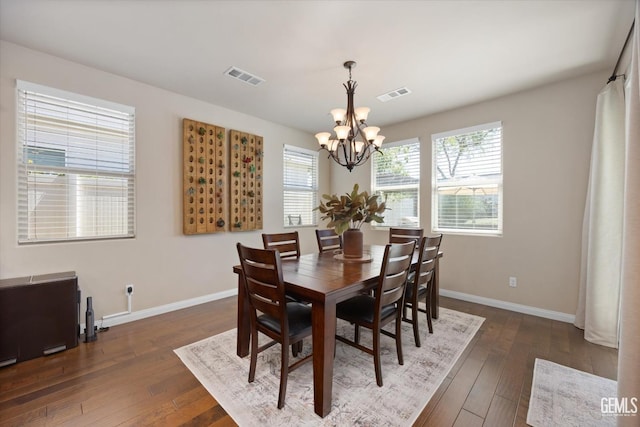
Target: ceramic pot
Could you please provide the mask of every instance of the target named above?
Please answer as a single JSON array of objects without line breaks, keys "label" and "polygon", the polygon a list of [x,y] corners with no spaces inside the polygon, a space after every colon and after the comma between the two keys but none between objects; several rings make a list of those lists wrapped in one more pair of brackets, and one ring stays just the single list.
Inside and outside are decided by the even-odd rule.
[{"label": "ceramic pot", "polygon": [[343,256],[346,258],[363,258],[363,234],[361,230],[357,229],[349,229],[344,231],[342,236],[343,242]]}]

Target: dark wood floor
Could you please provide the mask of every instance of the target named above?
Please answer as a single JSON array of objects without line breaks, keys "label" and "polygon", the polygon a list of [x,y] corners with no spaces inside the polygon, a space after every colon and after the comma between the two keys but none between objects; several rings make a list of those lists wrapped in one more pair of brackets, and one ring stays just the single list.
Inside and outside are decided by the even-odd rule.
[{"label": "dark wood floor", "polygon": [[[236,298],[232,297],[155,317],[113,327],[108,331],[99,333],[98,340],[58,354],[29,361],[0,369],[0,425],[80,425],[84,426],[145,425],[235,425],[232,420],[175,356],[173,349],[235,327]],[[614,380],[617,370],[617,351],[585,342],[581,331],[569,324],[442,297],[441,306],[486,317],[482,327],[422,413],[415,426],[525,426],[535,358],[542,358]]]}]

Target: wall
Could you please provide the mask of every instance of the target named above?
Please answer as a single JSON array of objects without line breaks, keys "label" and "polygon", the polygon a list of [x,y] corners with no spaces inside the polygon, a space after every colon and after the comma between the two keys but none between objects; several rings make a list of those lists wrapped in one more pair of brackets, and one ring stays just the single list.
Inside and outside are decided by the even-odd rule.
[{"label": "wall", "polygon": [[[446,254],[441,263],[441,287],[448,290],[574,315],[577,306],[582,224],[594,123],[596,95],[607,81],[607,71],[563,81],[466,107],[390,126],[384,126],[382,132],[389,142],[417,137],[421,140],[421,225],[429,232],[431,221],[431,134],[496,121],[502,121],[504,146],[504,232],[502,237],[473,237],[458,235],[445,235],[442,247]],[[370,169],[369,165],[355,169],[350,175],[344,168],[332,166],[332,192],[348,191],[354,181],[365,187],[370,185]],[[364,242],[384,244],[389,236],[386,231],[367,231]],[[508,276],[517,276],[518,288],[508,287]]]},{"label": "wall", "polygon": [[[281,144],[288,143],[316,149],[314,137],[292,129],[0,41],[0,278],[76,269],[84,295],[93,295],[97,317],[125,310],[124,284],[135,283],[134,311],[194,298],[235,288],[235,278],[229,267],[237,263],[235,242],[260,246],[260,232],[183,236],[182,231],[181,198],[181,118],[186,117],[264,136],[266,149],[264,230],[282,231],[282,167]],[[597,92],[604,86],[609,72],[604,71],[450,111],[382,128],[389,142],[418,136],[422,144],[421,224],[430,230],[431,134],[501,119],[504,127],[504,235],[500,237],[445,236],[442,249],[447,253],[441,264],[441,282],[444,289],[571,314],[575,312],[577,300],[582,216],[585,198]],[[15,119],[15,82],[16,78],[137,107],[137,238],[132,240],[105,241],[18,246],[16,242]],[[364,188],[370,185],[370,163],[349,172],[328,162],[320,155],[320,193],[348,191],[356,181]],[[313,228],[300,228],[303,253],[316,251]],[[387,231],[366,231],[366,243],[386,243]],[[518,288],[509,288],[507,284],[509,275],[518,277]]]},{"label": "wall", "polygon": [[[182,120],[184,117],[264,136],[265,149],[264,229],[273,232],[282,231],[282,147],[284,143],[316,149],[316,142],[312,135],[101,71],[0,41],[0,278],[73,270],[77,272],[83,296],[93,296],[96,317],[126,311],[125,284],[134,283],[133,311],[147,309],[229,290],[236,289],[236,279],[231,267],[239,262],[234,244],[239,241],[247,245],[262,246],[260,232],[224,233],[190,236],[182,235]],[[16,232],[16,206],[15,79],[28,81],[136,107],[137,195],[137,230],[135,239],[29,245],[18,246]],[[299,228],[304,253],[317,250],[313,228]],[[320,157],[320,190],[327,193],[329,187],[328,162]]]}]

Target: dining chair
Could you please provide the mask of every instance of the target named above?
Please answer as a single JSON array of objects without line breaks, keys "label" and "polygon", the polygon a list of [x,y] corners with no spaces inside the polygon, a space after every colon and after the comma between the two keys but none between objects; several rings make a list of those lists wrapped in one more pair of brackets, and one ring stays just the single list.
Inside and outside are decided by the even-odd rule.
[{"label": "dining chair", "polygon": [[[420,347],[419,325],[418,312],[426,313],[429,333],[433,333],[433,329],[431,315],[431,295],[433,283],[433,277],[436,260],[442,238],[442,234],[420,238],[418,263],[416,265],[415,270],[409,273],[406,286],[402,320],[413,325],[414,340],[416,347]],[[427,306],[424,309],[419,306],[419,301],[424,298]],[[411,318],[406,317],[407,309],[411,309]]]},{"label": "dining chair", "polygon": [[[284,406],[288,374],[301,365],[311,359],[311,354],[300,359],[289,366],[288,349],[290,345],[296,357],[297,351],[302,349],[302,340],[312,334],[312,324],[311,307],[301,303],[288,301],[285,296],[285,292],[280,253],[276,250],[271,249],[267,250],[247,247],[237,242],[237,248],[243,274],[245,290],[250,306],[250,329],[251,337],[250,356],[249,383],[254,381],[258,353],[272,346],[277,343],[281,343],[281,362],[280,383],[277,408],[281,409]],[[259,347],[258,342],[258,332],[270,337],[271,341]]]},{"label": "dining chair", "polygon": [[[345,337],[336,335],[336,339],[367,353],[373,355],[377,386],[383,386],[381,370],[380,351],[380,337],[382,333],[395,339],[398,360],[400,365],[403,365],[401,337],[402,308],[407,274],[410,267],[415,246],[415,242],[411,241],[406,243],[386,245],[379,278],[375,290],[375,296],[364,294],[358,295],[338,304],[336,310],[336,316],[355,325],[354,340],[350,340]],[[373,342],[372,348],[361,346],[359,340],[359,330],[360,326],[372,330]],[[382,327],[395,320],[395,333],[383,330]]]},{"label": "dining chair", "polygon": [[262,237],[264,249],[275,249],[279,251],[281,258],[300,257],[300,251],[299,236],[297,231],[293,232],[271,234],[263,233]]},{"label": "dining chair", "polygon": [[417,246],[419,242],[423,235],[423,228],[393,228],[393,227],[389,229],[389,243],[404,243],[410,241],[415,241]]},{"label": "dining chair", "polygon": [[302,219],[301,214],[297,214],[299,215],[288,215],[288,225],[292,226],[293,225],[302,225]]},{"label": "dining chair", "polygon": [[335,232],[335,229],[331,228],[332,229],[317,229],[315,230],[319,252],[321,253],[325,251],[338,249],[342,249],[342,237]]}]

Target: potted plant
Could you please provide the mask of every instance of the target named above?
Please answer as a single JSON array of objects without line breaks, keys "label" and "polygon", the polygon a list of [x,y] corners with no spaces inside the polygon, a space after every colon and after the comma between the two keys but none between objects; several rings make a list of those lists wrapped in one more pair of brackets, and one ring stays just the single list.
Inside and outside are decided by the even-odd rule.
[{"label": "potted plant", "polygon": [[351,193],[339,196],[335,195],[322,195],[325,200],[316,208],[322,214],[321,219],[329,219],[330,221],[326,226],[330,228],[333,227],[337,234],[342,234],[343,238],[343,254],[345,258],[362,258],[363,254],[363,235],[360,229],[363,224],[372,222],[383,223],[383,217],[380,215],[387,209],[385,202],[378,203],[378,195],[370,195],[367,191],[359,192],[359,185],[355,184]]}]

